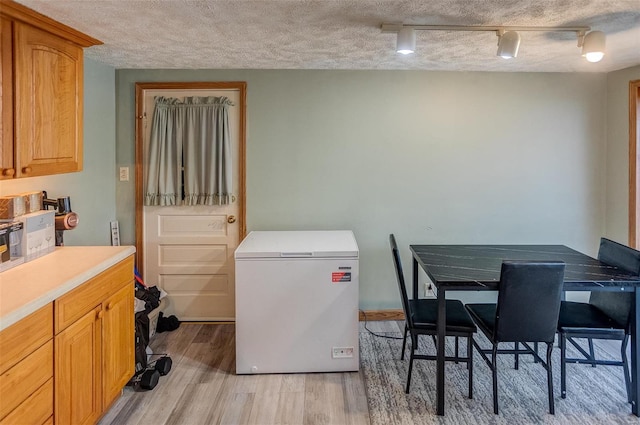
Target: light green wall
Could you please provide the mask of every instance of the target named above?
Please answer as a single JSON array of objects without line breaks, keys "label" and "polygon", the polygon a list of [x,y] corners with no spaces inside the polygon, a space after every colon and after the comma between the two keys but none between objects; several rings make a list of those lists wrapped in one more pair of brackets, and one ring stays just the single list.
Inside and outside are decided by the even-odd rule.
[{"label": "light green wall", "polygon": [[[399,307],[388,243],[389,232],[397,234],[407,274],[410,270],[409,243],[559,243],[594,255],[605,228],[605,160],[607,77],[603,74],[422,72],[416,71],[202,70],[117,70],[116,75],[117,133],[117,166],[134,166],[134,82],[171,81],[246,81],[248,85],[247,110],[247,229],[353,229],[361,251],[361,308],[369,309]],[[134,243],[134,183],[118,183],[116,199],[123,243]]]},{"label": "light green wall", "polygon": [[607,236],[622,243],[628,243],[628,227],[629,155],[629,81],[640,80],[640,66],[637,66],[607,74],[607,135],[606,168],[607,172],[606,185],[606,232]]},{"label": "light green wall", "polygon": [[253,71],[117,70],[92,60],[85,60],[84,171],[77,173],[0,182],[0,195],[45,189],[53,197],[71,195],[73,209],[80,214],[80,227],[64,235],[67,245],[109,245],[109,220],[121,220],[123,243],[134,243],[134,182],[116,182],[117,166],[134,166],[134,82],[141,81],[248,81],[247,203],[248,229],[312,229],[347,228],[355,231],[361,250],[361,307],[369,309],[399,307],[387,244],[387,233],[394,232],[400,241],[407,274],[410,270],[410,257],[406,246],[411,243],[561,243],[594,255],[600,234],[625,242],[627,237],[628,80],[640,79],[640,67],[605,74],[559,74],[368,71]]},{"label": "light green wall", "polygon": [[66,245],[110,245],[110,233],[109,222],[115,219],[115,186],[116,182],[115,163],[116,148],[115,143],[115,68],[90,60],[84,60],[84,164],[81,172],[42,177],[23,178],[12,181],[1,181],[0,186],[0,194],[4,195],[36,190],[46,190],[50,198],[70,196],[72,209],[79,214],[79,225],[75,230],[65,232],[64,239]]}]

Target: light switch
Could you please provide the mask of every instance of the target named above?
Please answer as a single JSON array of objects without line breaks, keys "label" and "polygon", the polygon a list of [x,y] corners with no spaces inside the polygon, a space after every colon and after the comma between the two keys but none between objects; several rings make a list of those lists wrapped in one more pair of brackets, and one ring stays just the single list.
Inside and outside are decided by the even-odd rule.
[{"label": "light switch", "polygon": [[119,172],[119,180],[122,181],[129,181],[129,167],[120,167]]}]

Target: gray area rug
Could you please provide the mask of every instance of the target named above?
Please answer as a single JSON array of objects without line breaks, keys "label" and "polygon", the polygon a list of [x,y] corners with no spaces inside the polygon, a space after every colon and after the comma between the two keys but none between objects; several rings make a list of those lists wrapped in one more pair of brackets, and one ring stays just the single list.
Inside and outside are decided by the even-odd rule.
[{"label": "gray area rug", "polygon": [[[626,401],[626,392],[621,368],[600,366],[593,368],[587,365],[567,365],[567,399],[560,399],[560,386],[559,348],[555,347],[553,362],[555,401],[555,415],[549,415],[546,385],[546,372],[542,366],[533,363],[532,356],[520,356],[520,370],[513,369],[513,355],[498,355],[499,368],[498,379],[499,415],[493,415],[491,376],[490,369],[476,352],[474,359],[474,399],[467,399],[468,377],[466,365],[447,362],[445,387],[446,391],[445,417],[435,415],[436,393],[435,383],[436,366],[434,361],[416,360],[414,364],[410,394],[404,392],[408,367],[408,349],[404,360],[400,360],[401,341],[378,337],[366,332],[360,332],[361,368],[363,372],[371,421],[371,425],[478,424],[576,424],[584,425],[619,424],[640,424],[640,418],[631,415],[631,406]],[[597,353],[605,353],[603,357],[612,357],[619,349],[619,344],[608,343],[607,347],[597,346]],[[420,351],[435,353],[432,340],[421,336]],[[452,338],[447,340],[447,352],[454,346]],[[460,350],[466,350],[466,343],[461,339]],[[402,336],[395,332],[383,334],[389,336]]]}]

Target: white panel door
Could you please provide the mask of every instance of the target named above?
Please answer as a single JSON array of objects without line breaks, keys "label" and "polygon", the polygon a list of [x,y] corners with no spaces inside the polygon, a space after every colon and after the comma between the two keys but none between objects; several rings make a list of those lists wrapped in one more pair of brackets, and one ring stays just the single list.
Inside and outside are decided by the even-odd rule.
[{"label": "white panel door", "polygon": [[[189,206],[143,207],[144,231],[144,280],[147,285],[157,285],[168,293],[168,306],[164,311],[165,316],[173,314],[183,321],[235,320],[235,287],[233,254],[239,243],[239,224],[237,219],[239,212],[237,196],[229,206]],[[234,193],[239,190],[240,153],[238,136],[240,99],[238,90],[145,90],[144,100],[145,104],[145,155],[153,113],[153,96],[177,97],[192,96],[227,96],[234,104],[229,113],[234,163]]]}]

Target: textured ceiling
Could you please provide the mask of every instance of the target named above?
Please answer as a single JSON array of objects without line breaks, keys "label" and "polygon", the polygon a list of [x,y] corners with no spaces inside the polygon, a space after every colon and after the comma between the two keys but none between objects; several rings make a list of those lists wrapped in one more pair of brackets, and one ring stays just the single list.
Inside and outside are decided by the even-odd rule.
[{"label": "textured ceiling", "polygon": [[[120,68],[241,69],[397,69],[420,70],[582,72],[607,72],[640,64],[640,0],[283,0],[18,0],[18,2],[102,41],[104,45],[86,48],[86,57]],[[497,36],[491,32],[417,31],[417,47],[415,55],[403,56],[395,52],[396,34],[382,33],[379,26],[384,23],[443,25],[561,26],[584,25],[607,34],[607,54],[599,64],[588,63],[581,57],[575,33],[524,32],[517,59],[506,60],[496,56]]]}]

